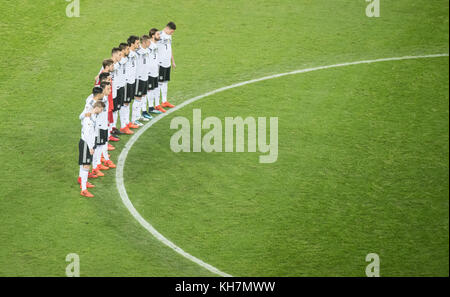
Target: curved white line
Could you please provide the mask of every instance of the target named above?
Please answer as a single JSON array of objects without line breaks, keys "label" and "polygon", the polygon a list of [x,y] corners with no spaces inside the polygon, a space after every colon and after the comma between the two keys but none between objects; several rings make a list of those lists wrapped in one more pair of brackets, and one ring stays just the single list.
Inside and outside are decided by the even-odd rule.
[{"label": "curved white line", "polygon": [[368,64],[380,62],[427,58],[448,57],[450,54],[436,54],[434,55],[410,56],[387,58],[372,60],[359,61],[305,69],[279,74],[264,77],[235,84],[212,91],[187,100],[176,107],[170,110],[166,113],[157,117],[152,121],[147,124],[131,137],[120,154],[116,170],[116,184],[123,203],[135,219],[148,231],[157,239],[184,257],[215,274],[226,277],[231,277],[231,275],[227,274],[195,257],[186,252],[165,237],[160,233],[148,222],[140,215],[131,202],[127,194],[124,183],[123,174],[126,159],[129,152],[135,143],[143,133],[156,123],[165,117],[187,105],[206,97],[231,89],[254,83],[285,76],[333,68],[362,64]]}]

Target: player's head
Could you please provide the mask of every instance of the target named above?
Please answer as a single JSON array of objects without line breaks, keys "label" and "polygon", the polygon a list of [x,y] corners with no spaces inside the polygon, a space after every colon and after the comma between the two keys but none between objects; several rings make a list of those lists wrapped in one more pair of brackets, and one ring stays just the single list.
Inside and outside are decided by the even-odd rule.
[{"label": "player's head", "polygon": [[113,61],[116,62],[120,61],[122,57],[122,52],[120,48],[114,47],[116,48],[113,48],[111,52],[111,56]]},{"label": "player's head", "polygon": [[140,41],[142,48],[147,48],[150,44],[150,37],[147,35],[143,35],[140,39]]},{"label": "player's head", "polygon": [[92,113],[97,114],[101,113],[104,109],[106,107],[105,103],[101,101],[98,101],[94,103]]},{"label": "player's head", "polygon": [[110,73],[108,72],[102,72],[99,76],[99,81],[100,83],[106,81],[106,82],[110,82],[111,78]]},{"label": "player's head", "polygon": [[129,48],[128,43],[120,43],[119,48],[120,48],[122,52],[122,56],[124,57],[128,56],[129,52]]},{"label": "player's head", "polygon": [[93,96],[95,100],[96,100],[103,97],[103,89],[100,87],[97,86],[93,88],[92,93]]},{"label": "player's head", "polygon": [[111,83],[107,81],[102,81],[104,82],[101,82],[100,86],[103,90],[103,96],[109,96],[109,95],[111,92]]},{"label": "player's head", "polygon": [[175,32],[176,28],[177,28],[175,23],[173,22],[169,22],[166,26],[164,30],[166,34],[171,35]]},{"label": "player's head", "polygon": [[130,48],[130,50],[135,50],[139,47],[140,41],[139,37],[133,35],[129,37],[127,41],[128,45]]},{"label": "player's head", "polygon": [[149,31],[149,35],[151,39],[155,41],[159,41],[160,39],[160,31],[158,29],[154,28],[153,28]]},{"label": "player's head", "polygon": [[113,71],[113,69],[114,61],[111,59],[107,59],[103,61],[103,68],[105,72],[109,72]]}]

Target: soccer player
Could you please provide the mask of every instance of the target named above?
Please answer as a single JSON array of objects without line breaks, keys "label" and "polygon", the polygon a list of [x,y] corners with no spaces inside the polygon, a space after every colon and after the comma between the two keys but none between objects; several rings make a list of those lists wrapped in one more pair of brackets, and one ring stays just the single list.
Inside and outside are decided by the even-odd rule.
[{"label": "soccer player", "polygon": [[127,83],[128,75],[127,70],[129,70],[128,63],[129,59],[128,56],[130,52],[130,48],[128,43],[121,43],[119,46],[122,52],[122,58],[120,62],[120,68],[118,76],[118,81],[120,89],[117,91],[120,95],[121,102],[121,106],[119,110],[121,126],[120,131],[121,133],[130,135],[135,133],[128,128],[129,122],[129,104],[131,101],[131,97],[127,95],[128,87],[128,81]]},{"label": "soccer player", "polygon": [[100,86],[101,83],[105,81],[112,83],[111,82],[111,77],[110,73],[105,71],[106,72],[102,72],[99,76],[98,83],[97,82],[96,86]]},{"label": "soccer player", "polygon": [[118,62],[122,61],[122,49],[115,47],[117,48],[113,48],[111,54],[113,62],[114,61],[113,70],[111,73],[112,79],[112,83],[113,113],[113,122],[111,126],[111,134],[114,136],[122,134],[116,127],[117,122],[118,118],[118,112],[122,104],[122,96],[124,93],[124,89],[121,89],[120,83],[121,84],[120,80],[121,64]]},{"label": "soccer player", "polygon": [[[105,104],[104,110],[98,115],[96,123],[96,149],[93,160],[93,168],[95,168],[94,174],[98,175],[96,171],[104,170],[108,170],[111,168],[116,168],[116,165],[109,159],[108,150],[108,137],[109,133],[108,128],[108,109],[109,105],[108,98],[111,92],[111,84],[106,77],[105,81],[101,82],[100,86],[103,90],[103,96],[102,100]],[[103,166],[102,161],[104,164]]]},{"label": "soccer player", "polygon": [[120,115],[121,124],[126,123],[126,118],[122,119],[123,112],[121,110],[124,105],[125,94],[126,84],[126,70],[125,65],[128,59],[127,58],[129,48],[127,43],[121,43],[118,48],[120,51],[120,59],[114,66],[114,73],[113,77],[114,81],[114,85],[116,90],[116,95],[115,99],[113,99],[115,107],[114,118],[114,123],[113,130],[115,134],[124,134],[117,127],[117,121]]},{"label": "soccer player", "polygon": [[143,98],[147,95],[148,89],[148,74],[149,52],[148,47],[150,43],[150,37],[147,35],[143,35],[140,40],[140,48],[136,52],[137,56],[136,63],[136,86],[135,99],[133,104],[132,113],[132,124],[139,126],[139,127],[144,125],[139,121],[141,116],[142,104]]},{"label": "soccer player", "polygon": [[159,74],[159,79],[161,94],[162,104],[155,107],[161,112],[165,112],[164,108],[171,108],[176,107],[168,102],[167,98],[168,90],[168,82],[170,81],[171,67],[172,65],[175,70],[176,66],[172,48],[172,36],[176,29],[175,23],[169,22],[160,34],[160,39],[158,43],[159,67],[160,65]]},{"label": "soccer player", "polygon": [[121,133],[129,134],[133,134],[135,133],[129,129],[135,129],[140,127],[130,122],[130,107],[131,101],[135,98],[136,86],[136,72],[137,56],[136,51],[139,47],[140,43],[140,38],[133,35],[128,38],[127,43],[129,48],[128,57],[127,63],[125,64],[126,72],[126,82],[127,84],[125,97],[124,102],[124,106],[126,110],[120,118],[126,117],[126,123],[122,125]]},{"label": "soccer player", "polygon": [[[99,75],[95,78],[97,86],[102,82],[106,74],[109,77],[107,81],[111,82],[111,88],[113,88],[112,81],[112,76],[111,74],[114,69],[114,65],[115,63],[113,59],[107,59],[103,61],[103,66],[100,71]],[[108,97],[108,121],[109,123],[108,127],[109,135],[109,139],[108,137],[109,142],[117,142],[121,140],[116,136],[111,135],[114,120],[113,112],[114,108],[113,96],[112,91]],[[115,150],[115,147],[108,143],[108,151],[112,151]]]},{"label": "soccer player", "polygon": [[102,67],[99,73],[95,79],[95,85],[97,86],[99,85],[101,81],[101,77],[102,73],[109,73],[113,71],[113,69],[114,61],[111,59],[105,59],[102,64]]},{"label": "soccer player", "polygon": [[161,114],[162,112],[154,108],[159,105],[159,92],[160,92],[158,83],[159,75],[158,51],[158,47],[157,43],[160,39],[160,33],[158,29],[154,28],[150,30],[149,35],[151,37],[149,51],[150,49],[150,62],[149,85],[149,91],[147,95],[148,103],[149,107],[148,112],[146,110],[145,112],[148,116],[150,113],[157,114]]},{"label": "soccer player", "polygon": [[[94,104],[93,108],[90,113],[85,116],[82,121],[82,127],[81,138],[79,142],[79,160],[80,170],[81,196],[90,198],[95,197],[87,190],[88,186],[88,178],[89,170],[91,165],[94,152],[95,142],[95,123],[94,116],[100,113],[105,107],[105,103],[99,101]],[[93,94],[99,95],[96,90]],[[91,189],[94,185],[89,185]]]},{"label": "soccer player", "polygon": [[150,79],[150,75],[152,67],[153,53],[154,48],[151,43],[150,36],[147,45],[147,49],[149,57],[144,66],[145,69],[146,67],[147,75],[147,93],[142,97],[141,104],[141,117],[139,121],[149,121],[153,118],[147,111],[147,103],[149,96],[151,80]]}]

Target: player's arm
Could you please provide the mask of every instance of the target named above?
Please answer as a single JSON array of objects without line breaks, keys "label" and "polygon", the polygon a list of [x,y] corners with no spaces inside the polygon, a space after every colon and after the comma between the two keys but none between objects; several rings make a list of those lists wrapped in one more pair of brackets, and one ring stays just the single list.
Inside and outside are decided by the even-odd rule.
[{"label": "player's arm", "polygon": [[91,116],[91,112],[90,112],[92,108],[92,107],[89,102],[90,101],[87,101],[83,111],[80,115],[79,118],[82,122],[84,119],[84,118],[89,117]]},{"label": "player's arm", "polygon": [[173,48],[172,50],[172,57],[171,58],[173,67],[176,68],[176,65],[173,53]]},{"label": "player's arm", "polygon": [[103,66],[102,66],[99,73],[94,79],[95,80],[95,84],[97,84],[99,81],[99,77],[101,73],[102,73],[104,69]]},{"label": "player's arm", "polygon": [[80,113],[79,119],[83,121],[86,117],[90,117],[91,116],[91,112],[89,112],[89,111],[85,109],[81,114]]}]

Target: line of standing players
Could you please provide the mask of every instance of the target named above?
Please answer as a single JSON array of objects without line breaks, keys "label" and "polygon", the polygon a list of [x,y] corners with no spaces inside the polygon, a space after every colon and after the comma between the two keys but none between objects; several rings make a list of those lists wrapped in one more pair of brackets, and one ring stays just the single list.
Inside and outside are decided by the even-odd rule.
[{"label": "line of standing players", "polygon": [[[167,108],[176,107],[167,100],[168,86],[172,67],[176,68],[172,47],[172,36],[176,29],[176,24],[170,21],[162,31],[155,28],[151,29],[148,35],[139,36],[130,36],[127,41],[112,49],[110,59],[104,60],[99,74],[95,79],[95,86],[87,100],[83,111],[79,117],[83,126],[79,146],[79,162],[80,168],[78,180],[81,190],[81,195],[90,198],[94,197],[88,189],[96,187],[87,180],[104,176],[104,171],[117,167],[112,161],[108,152],[116,149],[110,142],[120,141],[120,136],[134,134],[133,129],[137,129],[152,119],[154,115],[165,113]],[[120,117],[120,127],[116,126]]]}]

